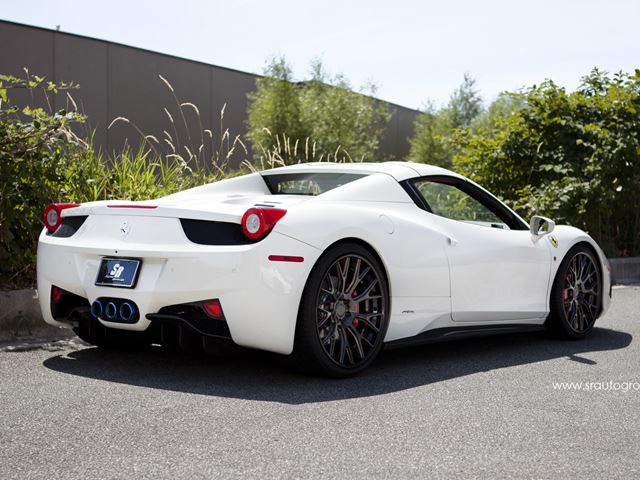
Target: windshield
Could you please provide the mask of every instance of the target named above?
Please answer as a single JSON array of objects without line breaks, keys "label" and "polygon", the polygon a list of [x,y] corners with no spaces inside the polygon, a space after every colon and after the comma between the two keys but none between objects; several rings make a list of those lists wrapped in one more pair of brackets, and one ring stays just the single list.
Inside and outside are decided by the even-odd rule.
[{"label": "windshield", "polygon": [[264,180],[272,194],[303,195],[316,196],[366,176],[366,174],[342,173],[322,173],[304,172],[302,173],[288,173],[263,175]]}]

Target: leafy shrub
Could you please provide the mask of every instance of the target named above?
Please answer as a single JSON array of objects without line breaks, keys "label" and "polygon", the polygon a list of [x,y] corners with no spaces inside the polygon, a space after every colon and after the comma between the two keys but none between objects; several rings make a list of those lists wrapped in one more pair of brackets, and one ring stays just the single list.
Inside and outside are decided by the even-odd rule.
[{"label": "leafy shrub", "polygon": [[53,199],[57,198],[58,188],[64,181],[63,165],[67,155],[87,149],[86,143],[73,132],[72,126],[84,123],[84,117],[76,112],[63,110],[53,113],[47,111],[43,108],[27,107],[19,109],[9,103],[9,95],[13,89],[22,89],[45,97],[73,87],[73,85],[48,83],[41,77],[27,75],[26,80],[0,74],[0,286],[15,285],[27,285],[33,282],[36,246],[39,232],[42,227],[42,208]]},{"label": "leafy shrub", "polygon": [[[71,109],[57,111],[29,106],[20,109],[9,102],[13,89],[23,89],[43,99],[45,104],[52,105],[51,97],[77,87],[69,84],[54,84],[41,77],[27,75],[26,79],[0,75],[0,288],[19,288],[35,284],[35,266],[37,239],[43,227],[42,211],[50,202],[82,202],[115,198],[137,200],[158,197],[220,178],[224,174],[221,169],[192,169],[187,166],[187,161],[175,152],[164,155],[144,142],[137,151],[126,148],[118,155],[107,157],[94,149],[91,138],[83,139],[74,132],[85,127],[85,117],[76,111],[72,96],[68,97]],[[216,150],[228,153],[229,148]]]},{"label": "leafy shrub", "polygon": [[432,102],[428,102],[423,110],[416,118],[414,125],[414,133],[410,141],[410,147],[409,160],[420,163],[427,163],[447,168],[451,167],[456,145],[452,140],[455,129],[470,127],[476,123],[480,117],[485,118],[492,114],[491,111],[485,114],[483,103],[476,86],[476,80],[468,74],[465,73],[463,83],[453,91],[446,106],[438,110]]},{"label": "leafy shrub", "polygon": [[249,95],[247,137],[251,143],[256,161],[275,160],[285,164],[307,161],[311,158],[315,161],[380,161],[376,156],[384,129],[390,117],[385,104],[371,97],[375,92],[375,85],[366,85],[358,92],[352,91],[348,81],[343,75],[329,76],[318,60],[312,64],[312,77],[309,81],[294,83],[291,70],[284,58],[272,60],[265,72],[265,77],[256,80],[256,91]]},{"label": "leafy shrub", "polygon": [[576,92],[568,93],[550,80],[511,96],[518,108],[507,115],[499,115],[479,129],[466,128],[455,132],[454,139],[458,152],[453,161],[454,168],[467,175],[501,196],[525,217],[539,213],[586,230],[599,242],[610,256],[640,255],[640,90],[640,70],[631,75],[620,73],[611,78],[604,72],[595,69],[584,78]]}]

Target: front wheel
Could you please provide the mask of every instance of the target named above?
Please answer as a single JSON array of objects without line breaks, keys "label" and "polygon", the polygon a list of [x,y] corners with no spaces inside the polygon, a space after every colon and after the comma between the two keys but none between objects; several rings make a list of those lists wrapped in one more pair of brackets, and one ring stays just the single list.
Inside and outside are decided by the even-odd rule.
[{"label": "front wheel", "polygon": [[358,244],[346,243],[331,249],[320,259],[312,271],[303,292],[298,319],[293,357],[296,365],[309,372],[335,377],[347,377],[359,373],[372,363],[381,350],[389,319],[389,294],[387,281],[379,261],[366,249]]},{"label": "front wheel", "polygon": [[579,245],[569,251],[560,265],[552,287],[550,302],[550,314],[546,323],[547,329],[556,336],[568,339],[578,339],[584,337],[592,330],[601,309],[602,291],[601,273],[596,257],[589,248]]}]

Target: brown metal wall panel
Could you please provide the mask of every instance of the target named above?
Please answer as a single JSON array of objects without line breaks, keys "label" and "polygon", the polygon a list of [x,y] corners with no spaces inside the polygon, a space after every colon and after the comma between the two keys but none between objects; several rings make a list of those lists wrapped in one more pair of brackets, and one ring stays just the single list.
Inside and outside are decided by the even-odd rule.
[{"label": "brown metal wall panel", "polygon": [[402,160],[396,156],[398,132],[397,133],[398,125],[398,108],[390,104],[389,109],[391,116],[385,130],[381,141],[377,160]]},{"label": "brown metal wall panel", "polygon": [[[220,138],[221,130],[220,120],[221,112],[224,105],[224,116],[222,124],[222,132],[228,129],[231,144],[237,135],[245,136],[246,128],[247,94],[255,90],[255,76],[250,74],[211,66],[211,95],[213,100],[212,109],[212,121],[216,128],[215,132],[216,138]],[[236,166],[252,153],[245,154],[244,150],[238,144],[230,160],[230,165]],[[249,145],[245,140],[244,145],[249,149]]]},{"label": "brown metal wall panel", "polygon": [[[162,144],[163,152],[169,147],[163,141],[165,130],[171,134],[174,145],[187,158],[186,145],[195,155],[202,142],[201,129],[194,111],[189,107],[182,107],[188,125],[186,129],[172,93],[157,75],[165,77],[172,85],[181,102],[192,102],[199,110],[203,129],[210,129],[214,136],[213,143],[205,136],[205,156],[208,160],[219,147],[220,133],[220,112],[226,103],[222,130],[229,129],[230,143],[238,135],[244,135],[246,131],[247,94],[255,89],[255,75],[89,38],[0,21],[0,72],[23,76],[22,67],[28,67],[30,72],[56,80],[73,81],[80,84],[80,90],[72,92],[78,107],[88,115],[91,127],[96,129],[96,146],[107,152],[120,151],[126,142],[136,147],[142,139],[132,126],[121,122],[107,128],[114,118],[119,116],[127,118],[145,133],[155,136]],[[412,134],[416,111],[389,103],[389,108],[393,113],[382,139],[378,160],[401,159],[409,152],[408,137]],[[11,92],[11,96],[19,105],[30,104],[31,100],[26,92]],[[239,146],[230,160],[230,166],[236,166],[247,156]],[[64,107],[67,99],[61,95],[57,100],[57,107]],[[165,106],[175,120],[173,126],[164,111]],[[40,96],[35,103],[45,107],[44,97]]]},{"label": "brown metal wall panel", "polygon": [[[94,142],[100,147],[106,146],[106,132],[109,121],[108,116],[107,78],[107,44],[104,42],[55,33],[54,74],[55,81],[73,82],[79,84],[80,88],[69,92],[80,111],[87,115],[88,119],[87,131],[95,130]],[[69,101],[65,94],[56,96],[56,108],[71,108]]]},{"label": "brown metal wall panel", "polygon": [[402,160],[409,154],[410,146],[409,140],[413,135],[415,121],[418,113],[414,110],[402,107],[398,107],[397,119],[398,123],[397,128],[397,138],[394,152],[398,160]]},{"label": "brown metal wall panel", "polygon": [[[45,76],[48,80],[53,78],[53,38],[54,32],[10,23],[0,22],[0,73],[12,75],[23,78],[26,76],[24,68],[28,69],[31,75]],[[23,90],[11,90],[9,94],[10,100],[17,105],[22,106],[28,105],[49,108],[44,93],[35,91],[33,99],[29,93]]]},{"label": "brown metal wall panel", "polygon": [[[119,45],[110,44],[108,50],[108,79],[109,116],[110,122],[117,117],[125,117],[146,134],[155,136],[163,144],[162,148],[166,151],[167,145],[163,140],[166,130],[171,136],[171,141],[185,160],[189,157],[186,148],[195,155],[202,143],[200,126],[195,112],[191,107],[185,106],[181,109],[185,117],[183,121],[178,103],[191,103],[195,105],[199,111],[203,129],[210,128],[211,107],[209,67],[205,65]],[[137,144],[141,137],[132,126],[119,121],[108,130],[108,151],[119,151],[129,138],[129,144]],[[159,75],[165,78],[171,85],[178,99],[177,103],[167,85],[160,79]],[[164,108],[168,110],[173,119],[173,123],[165,113]]]}]

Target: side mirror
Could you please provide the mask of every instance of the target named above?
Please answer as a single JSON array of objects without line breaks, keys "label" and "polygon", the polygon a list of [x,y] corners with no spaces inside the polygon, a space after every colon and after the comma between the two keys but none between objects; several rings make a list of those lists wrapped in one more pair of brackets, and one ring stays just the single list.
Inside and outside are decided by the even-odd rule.
[{"label": "side mirror", "polygon": [[537,237],[551,233],[555,227],[555,222],[548,218],[540,216],[533,216],[530,221],[530,231],[532,235]]}]

